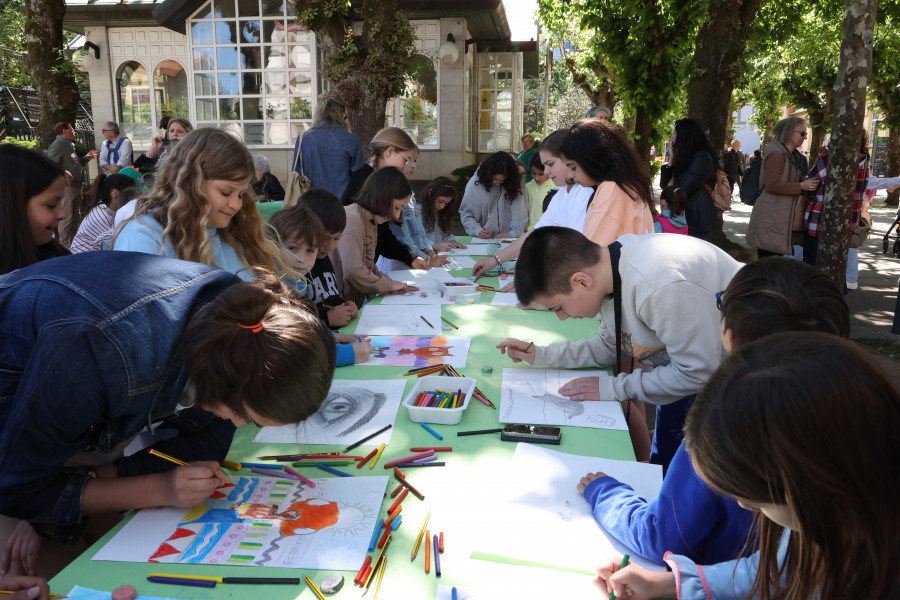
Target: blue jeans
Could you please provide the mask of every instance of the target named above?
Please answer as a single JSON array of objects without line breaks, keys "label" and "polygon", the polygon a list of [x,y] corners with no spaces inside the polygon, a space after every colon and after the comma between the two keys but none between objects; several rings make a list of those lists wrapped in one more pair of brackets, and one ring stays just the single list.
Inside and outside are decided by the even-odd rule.
[{"label": "blue jeans", "polygon": [[683,438],[683,430],[685,419],[696,397],[695,393],[670,404],[656,406],[656,421],[649,462],[653,464],[662,465],[664,475]]}]

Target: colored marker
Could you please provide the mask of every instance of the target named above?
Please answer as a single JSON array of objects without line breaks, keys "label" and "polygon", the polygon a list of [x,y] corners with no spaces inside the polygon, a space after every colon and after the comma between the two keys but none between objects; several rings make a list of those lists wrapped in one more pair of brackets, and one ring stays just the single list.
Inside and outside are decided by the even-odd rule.
[{"label": "colored marker", "polygon": [[411,561],[415,559],[424,535],[430,516],[431,511],[429,509],[424,520],[416,539],[413,550],[411,554]]},{"label": "colored marker", "polygon": [[439,541],[438,536],[436,533],[433,537],[434,554],[435,572],[436,577],[439,578],[441,575],[440,565],[439,558]]},{"label": "colored marker", "polygon": [[435,327],[422,315],[420,315],[420,317],[429,327],[433,329]]},{"label": "colored marker", "polygon": [[274,477],[287,479],[296,481],[299,480],[298,476],[287,473],[286,472],[278,471],[256,467],[252,467],[251,470],[253,472]]},{"label": "colored marker", "polygon": [[318,461],[315,460],[311,461],[303,461],[293,462],[292,465],[296,467],[304,467],[321,465],[332,466],[345,466],[349,465],[353,461],[343,460],[338,461],[336,460],[320,460]]},{"label": "colored marker", "polygon": [[148,576],[147,581],[154,583],[159,583],[177,585],[198,587],[211,588],[216,587],[216,582],[213,581],[197,580],[182,578],[173,578],[152,576]]},{"label": "colored marker", "polygon": [[148,451],[150,454],[158,457],[180,466],[188,465],[188,463],[175,458],[154,449],[150,448]]},{"label": "colored marker", "polygon": [[444,533],[440,531],[439,538],[439,550],[442,554],[444,551]]},{"label": "colored marker", "polygon": [[374,468],[383,452],[385,447],[383,442],[378,449],[376,456],[372,460],[369,465],[370,470],[374,469]]},{"label": "colored marker", "polygon": [[369,554],[366,558],[363,564],[359,570],[357,575],[354,580],[354,583],[360,583],[365,573],[367,568],[371,562],[372,558]]},{"label": "colored marker", "polygon": [[400,504],[403,500],[409,493],[409,489],[405,488],[398,498],[394,502],[390,507],[388,511],[389,514],[393,512]]},{"label": "colored marker", "polygon": [[361,461],[357,464],[357,468],[360,469],[373,457],[377,454],[378,450],[379,449],[375,448]]},{"label": "colored marker", "polygon": [[458,593],[456,587],[453,587],[451,591],[451,600],[458,600]]},{"label": "colored marker", "polygon": [[343,452],[345,453],[361,445],[367,441],[386,431],[394,425],[390,424],[381,429],[374,433],[369,435],[344,449]]},{"label": "colored marker", "polygon": [[228,460],[222,460],[222,466],[234,470],[240,470],[243,468],[241,463]]},{"label": "colored marker", "polygon": [[[624,554],[624,555],[619,568],[620,570],[626,567],[628,564],[630,557],[628,554]],[[616,597],[614,592],[611,592],[608,597],[608,600],[615,600]]]},{"label": "colored marker", "polygon": [[442,461],[440,462],[433,462],[421,463],[417,462],[403,463],[397,465],[404,468],[423,467],[442,467],[446,465],[446,463]]},{"label": "colored marker", "polygon": [[486,434],[499,433],[503,431],[502,427],[497,429],[475,430],[471,431],[467,431],[457,432],[457,436],[466,436]]},{"label": "colored marker", "polygon": [[414,464],[420,464],[422,463],[435,461],[439,458],[435,455],[427,457],[420,459],[415,460],[417,461],[413,461]]},{"label": "colored marker", "polygon": [[438,433],[424,422],[419,424],[427,431],[433,435],[439,440],[443,440],[443,436]]},{"label": "colored marker", "polygon": [[353,475],[330,467],[322,464],[318,464],[317,467],[319,469],[339,476],[346,477],[353,477]]},{"label": "colored marker", "polygon": [[409,462],[415,460],[419,458],[423,458],[434,454],[434,450],[431,450],[416,454],[415,454],[385,463],[384,468],[387,469],[403,463]]},{"label": "colored marker", "polygon": [[225,584],[276,584],[297,585],[301,582],[299,578],[276,578],[254,577],[238,577],[214,576],[162,573],[153,572],[148,576],[157,577],[161,577],[173,579],[182,579],[198,581],[204,581]]},{"label": "colored marker", "polygon": [[308,479],[289,467],[290,466],[285,465],[284,468],[285,471],[297,477],[297,479],[311,488],[315,488],[316,484],[312,480]]},{"label": "colored marker", "polygon": [[282,469],[282,465],[267,463],[256,463],[242,462],[241,464],[243,468],[248,468],[252,469],[254,467],[265,469],[269,469],[276,470]]},{"label": "colored marker", "polygon": [[399,494],[401,490],[405,489],[402,483],[397,485],[397,486],[391,494],[389,497],[394,498]]},{"label": "colored marker", "polygon": [[406,487],[416,496],[421,500],[425,499],[424,495],[422,494],[404,478],[399,478],[402,484]]},{"label": "colored marker", "polygon": [[453,447],[414,447],[409,450],[413,452],[422,452],[430,450],[434,450],[436,452],[451,452]]},{"label": "colored marker", "polygon": [[398,515],[391,525],[391,530],[396,530],[399,526],[402,520],[402,515]]},{"label": "colored marker", "polygon": [[426,574],[430,573],[430,552],[431,546],[430,541],[431,537],[430,534],[430,530],[426,530],[425,535],[425,562],[424,569]]},{"label": "colored marker", "polygon": [[384,519],[380,519],[377,524],[368,548],[368,552],[372,552],[374,549],[378,538],[378,534],[382,528],[383,522],[384,524]]}]

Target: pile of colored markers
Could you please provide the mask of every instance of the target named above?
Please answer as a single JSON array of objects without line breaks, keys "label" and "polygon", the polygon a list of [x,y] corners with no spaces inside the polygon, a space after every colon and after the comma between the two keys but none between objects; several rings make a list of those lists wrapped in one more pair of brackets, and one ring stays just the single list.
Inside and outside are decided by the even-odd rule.
[{"label": "pile of colored markers", "polygon": [[416,407],[443,408],[451,408],[449,409],[459,408],[462,404],[465,396],[460,389],[456,392],[448,392],[444,390],[436,389],[432,391],[425,391],[420,394],[415,403]]},{"label": "pile of colored markers", "polygon": [[[434,374],[457,377],[463,377],[453,366],[444,364],[440,365],[416,368],[409,371],[404,375],[415,375],[418,377]],[[490,407],[496,409],[496,407],[485,395],[478,387],[474,388],[473,397]]]},{"label": "pile of colored markers", "polygon": [[484,284],[479,284],[477,285],[476,286],[476,290],[482,292],[499,292],[500,290],[491,286],[483,285]]}]

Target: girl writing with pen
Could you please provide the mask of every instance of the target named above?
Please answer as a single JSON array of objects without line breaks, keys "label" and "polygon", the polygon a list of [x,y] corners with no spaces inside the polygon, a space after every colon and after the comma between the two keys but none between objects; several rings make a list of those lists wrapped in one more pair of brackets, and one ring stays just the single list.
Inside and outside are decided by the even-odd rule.
[{"label": "girl writing with pen", "polygon": [[[223,478],[218,462],[226,456],[236,427],[252,423],[259,426],[298,423],[313,414],[327,395],[336,362],[332,333],[273,274],[258,272],[254,283],[242,283],[235,275],[210,266],[132,252],[84,253],[38,263],[0,278],[0,356],[7,376],[0,378],[0,462],[0,514],[22,521],[6,526],[3,572],[38,573],[38,536],[62,544],[77,545],[91,515],[155,506],[192,506],[206,499]],[[178,467],[144,451],[116,460],[117,449],[148,425],[153,432],[153,448],[190,464]],[[159,429],[176,433],[156,436]]]}]

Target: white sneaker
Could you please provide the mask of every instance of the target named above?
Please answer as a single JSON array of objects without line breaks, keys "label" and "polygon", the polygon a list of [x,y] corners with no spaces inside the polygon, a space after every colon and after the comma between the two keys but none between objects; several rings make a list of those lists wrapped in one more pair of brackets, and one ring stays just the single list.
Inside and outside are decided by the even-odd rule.
[{"label": "white sneaker", "polygon": [[854,281],[853,282],[847,281],[846,286],[848,290],[854,290],[858,289],[858,282]]}]

